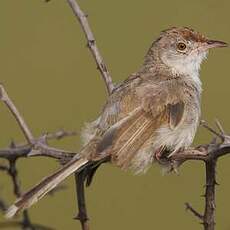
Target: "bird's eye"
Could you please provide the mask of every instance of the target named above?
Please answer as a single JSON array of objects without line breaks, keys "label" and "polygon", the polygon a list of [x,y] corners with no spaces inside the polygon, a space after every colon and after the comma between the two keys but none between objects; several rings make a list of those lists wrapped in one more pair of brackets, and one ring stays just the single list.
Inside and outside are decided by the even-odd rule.
[{"label": "bird's eye", "polygon": [[186,48],[187,47],[185,43],[181,42],[180,41],[177,45],[178,52],[179,51],[184,51]]}]

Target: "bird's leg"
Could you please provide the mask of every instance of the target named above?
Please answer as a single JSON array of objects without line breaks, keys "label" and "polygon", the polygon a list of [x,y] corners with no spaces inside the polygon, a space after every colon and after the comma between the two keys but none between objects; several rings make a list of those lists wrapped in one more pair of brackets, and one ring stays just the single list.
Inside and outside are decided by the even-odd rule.
[{"label": "bird's leg", "polygon": [[182,148],[175,152],[173,152],[168,149],[164,146],[162,146],[154,152],[154,159],[162,166],[167,170],[165,172],[171,173],[169,172],[174,172],[178,174],[178,167],[184,162],[182,162],[175,160],[170,159],[170,157],[178,152],[183,151],[184,148]]},{"label": "bird's leg", "polygon": [[163,145],[162,147],[158,148],[154,153],[154,159],[158,161],[159,163],[161,160],[161,158],[164,152],[165,148]]}]

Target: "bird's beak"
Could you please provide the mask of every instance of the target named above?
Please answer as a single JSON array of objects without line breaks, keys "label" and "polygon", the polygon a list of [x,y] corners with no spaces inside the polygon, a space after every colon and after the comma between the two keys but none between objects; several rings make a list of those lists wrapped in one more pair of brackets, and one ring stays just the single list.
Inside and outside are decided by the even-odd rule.
[{"label": "bird's beak", "polygon": [[218,48],[227,47],[228,45],[228,44],[222,41],[214,40],[207,40],[204,45],[204,46],[206,49],[215,48],[220,47]]}]

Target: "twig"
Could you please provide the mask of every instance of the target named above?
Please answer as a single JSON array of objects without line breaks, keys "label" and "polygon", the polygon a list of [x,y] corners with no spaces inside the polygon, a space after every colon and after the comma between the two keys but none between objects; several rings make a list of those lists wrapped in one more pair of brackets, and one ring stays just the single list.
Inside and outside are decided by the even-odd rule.
[{"label": "twig", "polygon": [[216,171],[215,173],[216,167],[217,159],[213,159],[213,160],[206,161],[206,165],[205,163],[206,169],[206,182],[205,201],[205,210],[203,220],[204,230],[214,230],[215,228],[215,196],[216,176]]},{"label": "twig", "polygon": [[[16,159],[10,159],[9,161],[9,165],[8,174],[10,175],[12,182],[13,186],[13,190],[16,197],[19,198],[21,196],[20,181],[19,183],[18,172],[16,166]],[[23,213],[23,218],[21,222],[22,228],[23,229],[29,229],[33,230],[35,229],[33,225],[30,220],[29,213],[28,215],[28,210],[24,210]]]},{"label": "twig", "polygon": [[202,126],[208,130],[213,134],[220,138],[223,142],[224,140],[224,135],[220,133],[217,132],[204,121],[203,120],[200,122],[201,126]]},{"label": "twig", "polygon": [[75,173],[75,181],[77,194],[78,206],[79,212],[77,216],[74,218],[80,221],[82,228],[82,230],[89,230],[89,220],[87,214],[85,199],[84,184],[85,180],[87,176],[87,170],[83,170],[83,171],[79,173],[80,174]]},{"label": "twig", "polygon": [[[97,67],[100,72],[106,86],[107,92],[109,94],[111,94],[114,88],[114,86],[112,82],[112,79],[104,61],[103,60],[98,48],[97,49],[96,41],[93,34],[88,22],[87,17],[83,11],[81,9],[77,1],[73,0],[67,0],[67,1],[78,20],[80,24],[85,35],[86,39],[88,43],[88,46],[97,65]],[[84,179],[75,174],[76,182],[76,186],[78,202],[79,211],[78,218],[76,218],[80,220],[82,227],[83,230],[89,230],[89,225],[87,216],[86,211],[85,203],[84,184]]]},{"label": "twig", "polygon": [[[46,144],[47,138],[51,139],[52,138],[59,138],[60,140],[61,136],[64,136],[69,135],[69,133],[64,133],[62,132],[58,134],[52,135],[45,135],[38,139],[35,139],[29,128],[26,123],[22,116],[8,95],[6,91],[3,86],[3,85],[0,84],[0,100],[2,100],[8,108],[15,118],[21,128],[22,131],[30,146],[30,151],[31,149],[30,156],[47,156],[59,159],[67,158],[67,161],[70,154],[71,155],[76,154],[72,152],[50,147]],[[21,149],[18,153],[22,154],[23,152],[23,156],[28,156],[28,152],[24,150],[29,150],[28,148],[24,149]],[[12,154],[6,156],[7,152],[7,150],[2,150],[2,156],[4,155],[9,158],[13,158]],[[1,150],[0,153],[1,155]]]},{"label": "twig", "polygon": [[[217,185],[216,178],[216,165],[219,158],[228,154],[230,154],[230,142],[229,144],[230,137],[224,134],[223,128],[219,122],[218,125],[220,133],[218,133],[205,122],[205,128],[216,135],[221,138],[222,142],[218,143],[212,142],[202,147],[202,151],[199,149],[183,151],[182,153],[179,152],[171,157],[172,160],[178,161],[183,163],[188,160],[201,160],[205,162],[206,179],[205,194],[205,206],[204,215],[200,214],[187,203],[186,204],[187,209],[189,210],[197,217],[201,220],[205,230],[215,230],[215,186]],[[193,157],[191,153],[194,153]]]},{"label": "twig", "polygon": [[12,180],[13,185],[13,189],[14,193],[17,198],[21,196],[20,185],[20,183],[18,177],[18,172],[16,168],[16,159],[10,159],[9,162],[9,166],[8,173],[10,176]]},{"label": "twig", "polygon": [[68,151],[60,149],[58,149],[53,147],[49,147],[47,144],[40,142],[38,142],[33,146],[32,151],[27,155],[31,157],[38,156],[45,156],[55,158],[60,160],[63,161],[68,160],[78,153],[74,152]]},{"label": "twig", "polygon": [[215,121],[215,123],[216,125],[222,135],[225,135],[225,132],[221,124],[217,118]]},{"label": "twig", "polygon": [[12,101],[9,97],[7,93],[2,84],[0,84],[0,100],[2,100],[11,112],[19,125],[21,129],[24,134],[25,138],[27,139],[28,143],[32,144],[34,139],[34,138],[30,130],[22,116],[19,112],[18,110]]},{"label": "twig", "polygon": [[96,41],[93,34],[88,22],[87,17],[83,11],[81,9],[77,1],[73,0],[67,0],[68,3],[72,9],[80,24],[82,28],[88,43],[88,46],[90,50],[97,65],[98,70],[99,70],[104,81],[107,89],[108,94],[111,94],[114,88],[114,86],[112,82],[112,79],[103,59],[100,53],[98,47],[97,49]]},{"label": "twig", "polygon": [[[12,142],[8,149],[0,150],[0,157],[7,159],[9,163],[9,167],[1,166],[0,169],[1,170],[7,171],[12,181],[14,193],[16,197],[21,197],[21,192],[20,185],[18,177],[18,172],[16,166],[16,160],[20,157],[26,157],[32,152],[36,150],[36,155],[48,156],[62,160],[68,156],[68,158],[72,158],[73,154],[74,153],[50,147],[46,143],[46,139],[60,139],[66,136],[75,135],[75,132],[71,132],[60,131],[53,134],[48,134],[36,140],[33,135],[22,116],[19,112],[7,93],[3,86],[0,83],[0,98],[8,108],[13,115],[20,127],[24,135],[28,142],[28,144],[23,146],[18,147]],[[29,217],[28,210],[23,210],[23,216],[22,221],[18,222],[6,223],[10,226],[12,224],[16,224],[20,225],[24,229],[30,229],[32,230],[36,228],[31,222]],[[40,226],[40,229],[51,229],[44,226]],[[1,203],[2,209],[5,208],[3,205],[5,203]]]},{"label": "twig", "polygon": [[193,212],[191,213],[195,215],[194,216],[198,218],[202,221],[204,221],[204,219],[203,215],[202,215],[192,207],[189,203],[185,203],[186,209],[186,210],[190,210],[188,211]]},{"label": "twig", "polygon": [[[53,133],[49,133],[46,135],[39,138],[38,139],[39,141],[33,145],[29,144],[13,145],[15,146],[10,145],[10,147],[5,149],[0,149],[0,158],[8,159],[13,159],[17,158],[28,157],[29,155],[33,156],[45,156],[60,160],[62,162],[66,162],[72,158],[76,153],[75,152],[67,151],[55,148],[48,147],[46,144],[42,144],[47,140],[52,140],[56,139],[59,140],[66,137],[73,136],[77,134],[77,133],[78,132],[72,131],[59,130]],[[34,155],[32,153],[33,149],[34,151]],[[2,166],[0,166],[0,170]]]},{"label": "twig", "polygon": [[[12,156],[5,159],[7,159],[9,163],[9,167],[3,166],[1,166],[1,169],[8,172],[8,174],[12,180],[13,188],[14,193],[17,198],[21,196],[22,195],[21,191],[20,184],[18,176],[18,171],[16,167],[16,162],[18,158],[18,156],[15,156],[17,157],[10,155]],[[4,223],[0,223],[0,228],[17,226],[21,226],[21,228],[26,230],[31,229],[29,230],[41,229],[46,230],[51,229],[53,229],[45,226],[34,224],[31,221],[29,215],[28,210],[24,210],[22,216],[22,220],[20,221],[12,221]],[[5,204],[3,200],[0,200],[0,210],[4,211],[7,210],[6,204]],[[49,193],[51,195],[57,191],[61,189],[63,189],[63,187],[57,187]],[[18,147],[11,145],[11,149],[16,148]]]}]

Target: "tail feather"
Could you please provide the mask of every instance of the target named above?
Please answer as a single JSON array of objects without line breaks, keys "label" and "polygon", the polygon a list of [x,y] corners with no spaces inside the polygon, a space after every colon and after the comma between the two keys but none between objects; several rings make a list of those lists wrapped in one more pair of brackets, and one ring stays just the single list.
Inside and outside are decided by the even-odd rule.
[{"label": "tail feather", "polygon": [[9,208],[6,213],[6,218],[11,218],[17,214],[20,210],[26,209],[33,205],[34,204],[54,188],[66,178],[74,172],[78,170],[82,167],[88,163],[88,160],[84,158],[80,159],[74,159],[65,165],[60,169],[51,175],[43,179],[40,183],[36,185],[30,190],[24,194],[11,206]]}]

